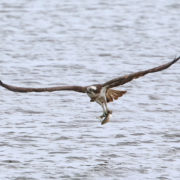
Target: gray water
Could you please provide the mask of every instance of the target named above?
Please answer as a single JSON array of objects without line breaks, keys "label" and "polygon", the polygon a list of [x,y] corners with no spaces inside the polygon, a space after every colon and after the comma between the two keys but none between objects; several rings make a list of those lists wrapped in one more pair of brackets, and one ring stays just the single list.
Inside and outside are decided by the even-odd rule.
[{"label": "gray water", "polygon": [[[117,101],[108,105],[113,111],[113,116],[108,124],[101,126],[97,118],[102,112],[100,105],[89,102],[89,98],[84,94],[71,92],[35,93],[25,94],[10,92],[0,86],[0,180],[9,180],[79,179],[96,180],[168,180],[180,179],[180,62],[166,70],[137,79],[117,89],[128,90],[127,94]],[[19,86],[34,87],[41,87],[63,85],[87,85],[95,83],[102,83],[112,78],[132,72],[149,68],[165,63],[180,55],[180,2],[176,0],[116,0],[112,1],[94,0],[77,1],[69,0],[8,0],[0,0],[0,79],[7,83]]]}]

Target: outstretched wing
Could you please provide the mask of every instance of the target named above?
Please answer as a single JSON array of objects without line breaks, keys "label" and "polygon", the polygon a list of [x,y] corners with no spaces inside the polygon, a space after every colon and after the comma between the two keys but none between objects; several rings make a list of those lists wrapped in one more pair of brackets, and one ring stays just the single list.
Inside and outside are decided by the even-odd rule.
[{"label": "outstretched wing", "polygon": [[180,57],[176,58],[172,61],[163,65],[150,69],[142,71],[141,71],[134,73],[119,77],[106,82],[107,83],[102,84],[102,86],[109,88],[115,87],[127,83],[132,80],[140,77],[145,75],[149,73],[153,73],[156,72],[161,71],[169,67],[180,59]]},{"label": "outstretched wing", "polygon": [[5,88],[11,91],[18,92],[26,93],[29,92],[44,92],[48,91],[46,92],[59,91],[66,91],[64,90],[74,91],[78,92],[85,93],[87,88],[82,86],[58,86],[54,87],[40,88],[33,88],[19,87],[6,84],[1,81],[0,80],[0,85]]}]

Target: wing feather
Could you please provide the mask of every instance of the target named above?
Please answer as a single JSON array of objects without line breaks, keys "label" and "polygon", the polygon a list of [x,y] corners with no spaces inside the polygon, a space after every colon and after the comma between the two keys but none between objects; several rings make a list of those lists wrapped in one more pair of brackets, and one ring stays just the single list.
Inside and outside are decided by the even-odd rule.
[{"label": "wing feather", "polygon": [[106,93],[106,96],[107,102],[112,102],[113,100],[117,100],[118,98],[124,95],[127,91],[121,91],[112,89],[108,89]]},{"label": "wing feather", "polygon": [[172,61],[163,65],[150,69],[142,71],[141,71],[134,73],[123,76],[121,76],[119,77],[106,82],[107,83],[102,84],[102,86],[109,88],[110,88],[122,85],[126,83],[127,83],[132,80],[143,76],[149,73],[153,73],[156,72],[161,71],[169,67],[180,59],[180,57],[179,57],[177,58],[176,58]]},{"label": "wing feather", "polygon": [[78,92],[85,93],[87,88],[82,86],[58,86],[54,87],[40,88],[30,88],[22,87],[14,86],[6,84],[1,81],[0,80],[0,85],[5,88],[11,91],[24,93],[31,92],[44,92],[48,91],[46,92],[61,91],[66,91],[64,90],[74,91]]}]

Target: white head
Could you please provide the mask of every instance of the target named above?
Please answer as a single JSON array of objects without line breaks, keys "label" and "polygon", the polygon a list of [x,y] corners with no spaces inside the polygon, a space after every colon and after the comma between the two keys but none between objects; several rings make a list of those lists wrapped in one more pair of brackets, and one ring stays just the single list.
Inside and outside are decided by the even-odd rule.
[{"label": "white head", "polygon": [[91,86],[87,87],[87,92],[90,93],[91,93],[97,90],[97,87],[95,86]]}]

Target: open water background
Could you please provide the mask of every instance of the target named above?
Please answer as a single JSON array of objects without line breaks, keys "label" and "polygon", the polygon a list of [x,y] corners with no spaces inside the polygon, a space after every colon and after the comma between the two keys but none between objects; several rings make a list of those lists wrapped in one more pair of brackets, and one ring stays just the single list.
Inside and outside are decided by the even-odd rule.
[{"label": "open water background", "polygon": [[[113,112],[111,122],[101,127],[97,116],[101,115],[101,109],[99,105],[89,102],[89,98],[83,94],[72,92],[35,93],[23,94],[11,92],[0,87],[0,180],[19,180],[71,179],[102,180],[155,180],[180,180],[180,62],[165,71],[145,76],[118,88],[129,92],[119,100],[109,105]],[[37,87],[78,84],[85,85],[104,82],[120,75],[153,67],[167,62],[180,55],[180,2],[176,0],[120,0],[109,1],[105,0],[81,0],[77,1],[69,0],[8,0],[0,0],[0,79],[7,83],[20,86]]]}]

